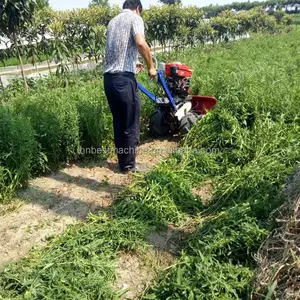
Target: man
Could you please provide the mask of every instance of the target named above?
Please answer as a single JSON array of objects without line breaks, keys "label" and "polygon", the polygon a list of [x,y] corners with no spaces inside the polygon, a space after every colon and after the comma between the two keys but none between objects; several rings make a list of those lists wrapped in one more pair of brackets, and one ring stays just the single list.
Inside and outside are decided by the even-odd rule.
[{"label": "man", "polygon": [[136,165],[136,148],[139,142],[140,130],[140,115],[141,103],[138,92],[138,87],[136,79],[136,65],[139,53],[146,60],[149,76],[153,79],[156,75],[156,70],[154,67],[151,53],[144,36],[144,23],[141,17],[142,7],[140,0],[126,0],[123,6],[123,11],[117,16],[110,21],[107,29],[106,56],[104,74],[104,85],[105,91],[113,117],[114,135],[114,140],[117,151],[120,170],[126,173],[130,171],[144,171],[143,168]]}]

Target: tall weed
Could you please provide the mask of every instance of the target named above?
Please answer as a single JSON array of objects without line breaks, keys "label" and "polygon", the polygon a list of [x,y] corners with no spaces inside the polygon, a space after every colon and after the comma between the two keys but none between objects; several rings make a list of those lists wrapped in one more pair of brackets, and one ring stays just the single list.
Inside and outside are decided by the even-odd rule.
[{"label": "tall weed", "polygon": [[39,157],[38,146],[35,140],[35,133],[28,119],[17,114],[5,106],[0,106],[0,154],[1,180],[2,190],[7,184],[7,188],[12,191],[14,186],[15,187],[19,186],[30,178],[33,167],[33,162]]}]

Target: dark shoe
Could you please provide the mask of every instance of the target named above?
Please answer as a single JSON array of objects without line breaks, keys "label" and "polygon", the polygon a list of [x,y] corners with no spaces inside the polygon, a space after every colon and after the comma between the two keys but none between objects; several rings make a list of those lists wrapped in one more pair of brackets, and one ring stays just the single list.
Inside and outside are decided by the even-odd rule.
[{"label": "dark shoe", "polygon": [[121,171],[123,174],[127,174],[131,172],[134,173],[145,173],[149,171],[149,169],[145,167],[138,165],[137,164],[134,168],[130,169],[121,169]]},{"label": "dark shoe", "polygon": [[149,171],[149,169],[140,165],[136,165],[136,167],[130,171],[133,171],[131,172],[141,173],[145,173]]}]

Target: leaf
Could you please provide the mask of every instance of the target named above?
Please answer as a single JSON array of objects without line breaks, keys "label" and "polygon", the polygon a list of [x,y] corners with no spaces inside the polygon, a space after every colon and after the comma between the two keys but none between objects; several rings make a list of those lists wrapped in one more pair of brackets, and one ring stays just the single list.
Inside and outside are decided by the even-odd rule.
[{"label": "leaf", "polygon": [[265,300],[271,300],[276,288],[278,283],[276,279],[273,284],[270,286],[268,290],[268,294],[266,296]]},{"label": "leaf", "polygon": [[144,298],[142,299],[149,300],[153,300],[157,299],[156,295],[154,294],[150,294],[142,297]]}]

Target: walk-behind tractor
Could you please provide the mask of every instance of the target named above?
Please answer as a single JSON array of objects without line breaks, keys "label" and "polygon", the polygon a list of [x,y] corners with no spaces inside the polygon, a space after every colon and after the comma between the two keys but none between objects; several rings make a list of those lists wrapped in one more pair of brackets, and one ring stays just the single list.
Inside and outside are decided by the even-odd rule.
[{"label": "walk-behind tractor", "polygon": [[155,96],[140,84],[138,84],[140,91],[152,100],[156,105],[156,109],[150,117],[149,127],[150,133],[153,137],[160,137],[172,134],[172,135],[177,134],[183,135],[187,134],[194,124],[200,120],[207,112],[215,107],[217,101],[215,98],[207,96],[194,96],[190,95],[190,81],[192,77],[192,69],[180,63],[175,63],[167,64],[161,63],[157,69],[158,61],[154,58],[156,60],[157,76],[157,83],[163,90],[162,95]]}]

